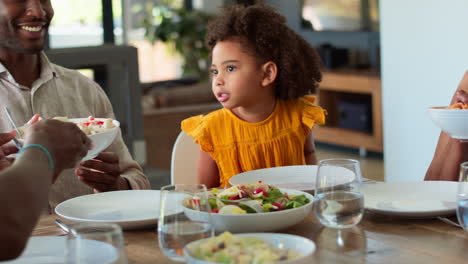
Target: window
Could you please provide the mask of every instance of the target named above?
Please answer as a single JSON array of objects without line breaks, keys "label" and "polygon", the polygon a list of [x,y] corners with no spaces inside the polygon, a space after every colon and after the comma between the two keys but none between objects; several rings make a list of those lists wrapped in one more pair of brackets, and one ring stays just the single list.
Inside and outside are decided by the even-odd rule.
[{"label": "window", "polygon": [[[81,46],[97,46],[104,44],[104,32],[102,19],[103,15],[102,1],[98,0],[75,0],[71,1],[57,0],[51,0],[55,13],[49,32],[49,48],[83,47]],[[122,5],[121,0],[112,0],[113,8],[114,26],[115,24],[114,34],[116,39],[116,43],[122,43],[122,29],[121,25],[122,17]]]}]

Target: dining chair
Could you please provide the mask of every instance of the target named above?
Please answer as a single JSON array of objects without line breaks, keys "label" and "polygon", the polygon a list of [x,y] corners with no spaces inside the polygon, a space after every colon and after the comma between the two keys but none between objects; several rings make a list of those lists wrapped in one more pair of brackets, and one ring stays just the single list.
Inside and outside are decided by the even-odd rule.
[{"label": "dining chair", "polygon": [[196,173],[197,169],[197,164],[199,153],[199,145],[194,142],[194,139],[182,131],[178,136],[174,144],[172,152],[171,167],[171,184],[190,184],[197,183],[197,177]]}]

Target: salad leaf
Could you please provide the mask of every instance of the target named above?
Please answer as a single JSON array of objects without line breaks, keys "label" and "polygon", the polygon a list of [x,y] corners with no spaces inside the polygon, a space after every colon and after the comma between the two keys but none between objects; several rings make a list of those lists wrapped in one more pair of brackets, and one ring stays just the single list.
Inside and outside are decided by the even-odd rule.
[{"label": "salad leaf", "polygon": [[216,262],[228,264],[233,262],[231,261],[233,261],[231,257],[226,255],[223,253],[216,254],[215,252],[215,256]]},{"label": "salad leaf", "polygon": [[218,209],[217,200],[217,199],[213,197],[209,197],[208,200],[208,201],[210,205],[211,209]]},{"label": "salad leaf", "polygon": [[304,194],[300,194],[302,195],[296,196],[290,200],[286,203],[285,209],[297,208],[302,206],[310,202],[310,201]]},{"label": "salad leaf", "polygon": [[269,188],[271,189],[267,192],[268,196],[269,197],[262,197],[262,198],[265,202],[272,203],[273,203],[278,199],[282,197],[284,197],[284,195],[279,189],[275,188]]},{"label": "salad leaf", "polygon": [[255,210],[248,206],[244,204],[239,204],[239,207],[247,212],[248,214],[253,213],[257,213]]}]

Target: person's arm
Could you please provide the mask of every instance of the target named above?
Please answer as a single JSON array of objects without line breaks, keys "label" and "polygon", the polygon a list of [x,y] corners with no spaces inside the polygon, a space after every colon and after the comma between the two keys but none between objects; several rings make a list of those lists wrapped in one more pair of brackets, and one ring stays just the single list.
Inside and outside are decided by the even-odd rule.
[{"label": "person's arm", "polygon": [[[468,142],[451,138],[447,133],[441,131],[434,155],[433,159],[426,173],[424,180],[428,181],[431,180],[456,181],[458,180],[458,176],[460,163],[468,160]],[[459,85],[452,99],[450,105],[459,102],[464,103],[468,103],[468,70]]]},{"label": "person's arm", "polygon": [[316,165],[318,161],[317,162],[316,152],[313,134],[312,129],[306,139],[304,147],[304,151],[305,159],[307,165]]},{"label": "person's arm", "polygon": [[49,190],[52,180],[54,171],[49,166],[49,161],[42,151],[36,148],[29,148],[20,155],[12,166],[0,173],[0,199],[1,203],[0,212],[0,229],[2,234],[0,237],[0,259],[4,260],[16,258],[21,254],[47,200]]},{"label": "person's arm", "polygon": [[208,153],[204,151],[200,150],[199,155],[197,170],[197,179],[199,184],[206,184],[207,188],[211,188],[220,186],[220,180],[218,167],[216,163]]},{"label": "person's arm", "polygon": [[451,138],[449,135],[444,132],[441,132],[434,156],[432,161],[426,173],[424,180],[428,181],[432,180],[453,181],[458,181],[459,169],[460,164],[465,161],[468,161],[468,142],[463,142],[459,140]]},{"label": "person's arm", "polygon": [[[78,160],[85,156],[90,145],[90,140],[80,130],[76,125],[55,120],[46,120],[30,125],[25,131],[25,138],[23,150],[13,163],[0,173],[0,260],[14,259],[20,255],[41,213],[46,206],[50,186],[63,169],[74,167]],[[3,144],[14,138],[14,134],[1,134],[0,145],[2,145],[2,154],[9,154],[4,152]]]}]

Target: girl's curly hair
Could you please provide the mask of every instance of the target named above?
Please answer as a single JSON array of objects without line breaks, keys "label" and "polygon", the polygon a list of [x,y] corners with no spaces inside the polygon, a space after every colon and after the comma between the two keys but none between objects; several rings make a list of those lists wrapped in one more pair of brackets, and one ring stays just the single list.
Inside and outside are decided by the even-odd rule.
[{"label": "girl's curly hair", "polygon": [[235,5],[231,5],[224,7],[223,12],[209,23],[206,38],[206,43],[211,52],[218,42],[234,38],[239,39],[246,52],[252,53],[259,59],[260,63],[264,63],[268,61],[273,61],[278,66],[278,72],[275,89],[276,97],[283,99],[294,99],[314,92],[322,78],[321,67],[321,61],[315,49],[305,40],[286,25],[286,19],[272,8],[264,4],[258,4],[249,6]]}]

